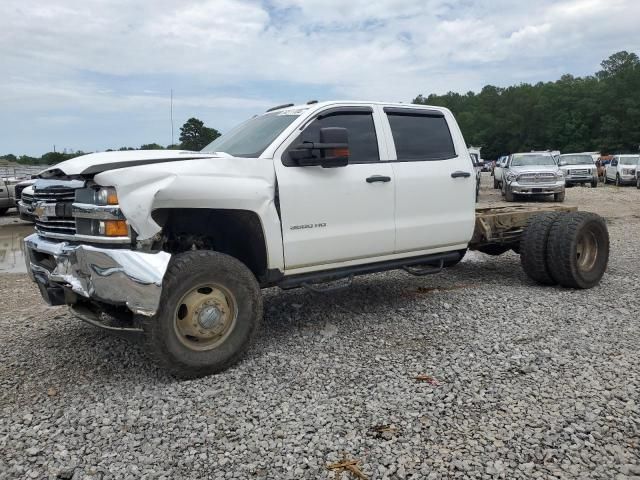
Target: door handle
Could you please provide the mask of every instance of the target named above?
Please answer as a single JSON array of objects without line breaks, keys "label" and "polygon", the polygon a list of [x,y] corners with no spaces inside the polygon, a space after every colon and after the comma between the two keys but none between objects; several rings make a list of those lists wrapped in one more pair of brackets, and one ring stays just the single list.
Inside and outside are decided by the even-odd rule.
[{"label": "door handle", "polygon": [[452,173],[451,172],[451,177],[453,178],[464,177],[462,178],[467,178],[471,176],[472,175],[468,172],[460,171],[456,171]]},{"label": "door handle", "polygon": [[392,177],[379,175],[375,175],[370,177],[366,178],[366,182],[368,183],[381,182],[390,182]]}]

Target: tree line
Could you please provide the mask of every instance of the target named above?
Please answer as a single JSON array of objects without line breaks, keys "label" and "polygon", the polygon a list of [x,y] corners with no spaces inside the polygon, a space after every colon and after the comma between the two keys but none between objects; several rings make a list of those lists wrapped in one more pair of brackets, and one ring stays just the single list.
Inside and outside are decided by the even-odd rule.
[{"label": "tree line", "polygon": [[533,85],[525,83],[504,88],[487,85],[479,93],[469,92],[465,94],[449,92],[444,95],[418,95],[412,103],[447,107],[456,117],[468,145],[481,146],[484,158],[493,159],[513,152],[550,149],[565,152],[599,151],[603,153],[638,153],[640,142],[640,60],[635,53],[620,51],[601,62],[601,70],[590,76],[580,77],[565,74],[557,81],[537,83]]},{"label": "tree line", "polygon": [[[139,148],[127,147],[121,147],[117,151],[136,150],[153,150],[174,149],[199,151],[214,140],[221,135],[217,129],[205,126],[203,121],[192,117],[186,121],[180,129],[180,143],[166,146],[166,147],[156,143],[143,144]],[[16,163],[30,165],[49,165],[54,164],[89,153],[81,151],[71,152],[62,152],[52,151],[44,154],[40,157],[34,157],[26,155],[17,156],[13,154],[7,154],[0,157],[3,160]],[[112,148],[106,151],[114,151]]]}]

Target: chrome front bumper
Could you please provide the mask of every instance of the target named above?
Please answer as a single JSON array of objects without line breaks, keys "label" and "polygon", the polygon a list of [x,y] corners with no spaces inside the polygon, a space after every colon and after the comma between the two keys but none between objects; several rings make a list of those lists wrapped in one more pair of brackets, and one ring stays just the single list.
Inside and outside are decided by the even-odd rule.
[{"label": "chrome front bumper", "polygon": [[565,183],[564,179],[553,184],[548,183],[542,184],[520,184],[516,182],[509,183],[509,186],[513,193],[521,195],[542,195],[560,193],[565,189]]},{"label": "chrome front bumper", "polygon": [[[146,253],[125,249],[110,249],[66,242],[55,242],[42,238],[37,233],[24,238],[25,258],[29,275],[38,285],[45,300],[52,304],[50,292],[70,291],[82,297],[112,305],[126,305],[133,313],[151,316],[158,311],[163,280],[171,255],[165,252]],[[61,299],[62,295],[52,295],[57,299]],[[66,303],[57,300],[54,304]]]}]

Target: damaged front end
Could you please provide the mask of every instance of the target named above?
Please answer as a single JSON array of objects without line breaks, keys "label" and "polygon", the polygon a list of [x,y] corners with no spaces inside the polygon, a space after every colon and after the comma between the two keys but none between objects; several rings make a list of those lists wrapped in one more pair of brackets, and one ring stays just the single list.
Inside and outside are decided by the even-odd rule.
[{"label": "damaged front end", "polygon": [[103,187],[92,182],[76,179],[39,179],[34,186],[34,212],[36,216],[36,233],[24,239],[27,270],[32,278],[38,285],[44,299],[51,305],[103,304],[108,308],[124,307],[134,314],[153,316],[158,309],[164,275],[171,257],[170,253],[141,251],[135,249],[134,233],[120,209],[115,189]]}]

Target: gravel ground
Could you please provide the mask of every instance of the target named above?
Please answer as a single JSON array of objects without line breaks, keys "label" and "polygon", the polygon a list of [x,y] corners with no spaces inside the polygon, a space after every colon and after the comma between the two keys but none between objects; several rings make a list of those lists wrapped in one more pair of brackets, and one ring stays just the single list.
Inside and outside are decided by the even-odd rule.
[{"label": "gravel ground", "polygon": [[[638,326],[640,270],[640,189],[605,187],[568,189],[567,202],[607,215],[612,243],[610,266],[600,286],[586,292],[536,286],[525,277],[513,252],[497,258],[471,253],[460,265],[438,276],[418,278],[395,272],[358,278],[351,289],[330,296],[272,290],[265,292],[265,319],[259,339],[243,362],[223,374],[193,381],[176,381],[151,365],[139,345],[106,335],[68,317],[65,309],[44,307],[34,286],[21,274],[0,274],[0,478],[268,478],[289,479],[356,478],[352,473],[334,477],[326,465],[344,458],[357,460],[368,479],[402,478],[640,478],[640,330]],[[499,200],[494,191],[484,188],[483,203]],[[427,375],[427,381],[416,381],[417,375]]]}]

